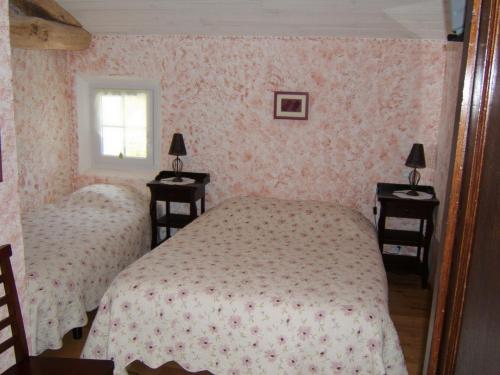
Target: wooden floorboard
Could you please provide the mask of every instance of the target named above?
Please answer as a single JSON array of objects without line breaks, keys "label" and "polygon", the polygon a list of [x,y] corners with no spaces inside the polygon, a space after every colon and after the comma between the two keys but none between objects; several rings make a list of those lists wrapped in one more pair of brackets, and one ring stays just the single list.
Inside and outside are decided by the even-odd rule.
[{"label": "wooden floorboard", "polygon": [[[388,274],[389,286],[389,305],[391,317],[395,325],[398,332],[408,368],[409,375],[420,375],[423,363],[427,335],[428,323],[428,319],[431,301],[431,293],[430,289],[422,289],[420,286],[420,277],[412,275],[400,275],[392,274]],[[81,340],[73,340],[71,331],[65,335],[63,348],[59,350],[49,350],[43,353],[42,356],[52,356],[68,358],[78,358],[82,350],[95,314],[90,312],[89,323],[83,330],[83,336]]]},{"label": "wooden floorboard", "polygon": [[72,358],[80,358],[81,353],[83,349],[84,344],[90,331],[90,327],[96,314],[96,309],[95,311],[88,313],[89,322],[83,329],[83,333],[82,338],[78,340],[74,340],[72,335],[72,331],[68,332],[63,339],[63,347],[58,350],[47,350],[40,355],[42,356],[49,357]]},{"label": "wooden floorboard", "polygon": [[391,317],[398,332],[402,348],[404,353],[409,375],[421,375],[425,352],[430,309],[432,296],[430,289],[422,289],[420,286],[420,277],[415,275],[401,275],[388,273],[389,287],[389,306]]}]

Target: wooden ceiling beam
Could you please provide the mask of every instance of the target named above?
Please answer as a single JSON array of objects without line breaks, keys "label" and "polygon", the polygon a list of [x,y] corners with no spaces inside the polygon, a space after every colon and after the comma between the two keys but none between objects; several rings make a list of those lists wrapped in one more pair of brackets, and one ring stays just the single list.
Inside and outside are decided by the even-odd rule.
[{"label": "wooden ceiling beam", "polygon": [[64,24],[73,26],[78,27],[82,27],[79,21],[74,17],[54,0],[11,0],[15,6],[23,11],[25,15],[32,16],[39,16],[43,18],[49,18],[53,20]]},{"label": "wooden ceiling beam", "polygon": [[65,50],[82,50],[88,48],[91,42],[91,34],[82,28],[63,24],[35,17],[23,16],[11,16],[10,23],[10,32],[11,46],[15,48],[34,49]]}]

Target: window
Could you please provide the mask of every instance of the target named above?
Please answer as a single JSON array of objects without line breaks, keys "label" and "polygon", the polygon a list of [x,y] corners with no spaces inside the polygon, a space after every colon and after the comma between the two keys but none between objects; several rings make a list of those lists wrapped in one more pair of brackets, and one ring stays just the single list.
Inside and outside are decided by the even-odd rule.
[{"label": "window", "polygon": [[93,155],[98,157],[99,164],[113,163],[117,159],[129,159],[135,162],[147,161],[152,156],[151,141],[152,130],[151,117],[151,111],[152,96],[150,91],[132,90],[111,90],[99,89],[94,91],[94,112],[96,124],[94,142],[94,146],[98,152]]},{"label": "window", "polygon": [[106,169],[132,170],[157,169],[158,154],[158,115],[157,104],[159,91],[157,85],[147,80],[124,78],[84,78],[80,77],[77,81],[77,94],[79,118],[79,141],[80,171]]}]

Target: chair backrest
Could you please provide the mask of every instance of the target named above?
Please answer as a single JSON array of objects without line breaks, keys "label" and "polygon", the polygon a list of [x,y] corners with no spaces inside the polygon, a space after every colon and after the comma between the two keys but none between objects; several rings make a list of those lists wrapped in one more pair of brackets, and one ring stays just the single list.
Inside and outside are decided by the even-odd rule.
[{"label": "chair backrest", "polygon": [[0,299],[0,308],[7,305],[8,316],[0,320],[0,331],[10,326],[12,334],[12,336],[0,343],[0,354],[13,347],[15,352],[16,362],[20,362],[29,356],[28,348],[25,333],[21,311],[10,259],[12,252],[10,245],[0,246],[0,284],[3,284],[5,294]]}]

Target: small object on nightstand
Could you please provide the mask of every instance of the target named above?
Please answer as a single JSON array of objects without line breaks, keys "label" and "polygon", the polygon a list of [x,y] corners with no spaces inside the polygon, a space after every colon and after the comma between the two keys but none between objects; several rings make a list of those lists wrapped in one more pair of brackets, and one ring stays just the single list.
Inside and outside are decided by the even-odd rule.
[{"label": "small object on nightstand", "polygon": [[417,170],[417,168],[425,168],[426,166],[424,148],[422,144],[413,144],[411,151],[409,155],[405,164],[408,168],[409,167],[413,168],[409,175],[410,190],[407,191],[406,195],[418,196],[417,187],[420,180],[420,174]]},{"label": "small object on nightstand", "polygon": [[159,181],[162,183],[172,185],[186,185],[191,184],[196,182],[196,180],[185,177],[182,178],[181,181],[177,181],[175,177],[172,177],[168,178],[164,178]]},{"label": "small object on nightstand", "polygon": [[[151,193],[150,210],[152,230],[152,237],[151,248],[158,246],[162,241],[158,237],[158,227],[162,227],[166,228],[167,239],[170,238],[170,232],[171,228],[182,228],[198,217],[197,201],[201,199],[200,210],[202,215],[205,211],[205,187],[210,181],[210,174],[198,173],[182,172],[179,177],[184,177],[183,182],[179,183],[166,183],[161,180],[171,180],[178,175],[173,171],[161,171],[154,179],[147,184]],[[170,202],[190,203],[190,214],[175,214],[170,212]],[[157,202],[165,202],[165,215],[158,217],[157,210]],[[194,182],[185,184],[188,179],[194,180]]]},{"label": "small object on nightstand", "polygon": [[[413,271],[417,271],[421,277],[422,287],[426,288],[428,280],[428,265],[429,249],[432,236],[434,230],[433,215],[435,207],[439,206],[439,202],[436,198],[434,190],[431,186],[416,186],[417,191],[427,194],[431,197],[427,199],[416,199],[405,194],[394,194],[396,192],[410,189],[408,185],[381,183],[377,183],[377,198],[381,206],[380,215],[378,223],[378,235],[380,251],[381,251],[386,269],[390,270],[398,268],[409,268]],[[387,217],[407,218],[420,220],[419,231],[387,229],[385,226]],[[384,244],[417,247],[417,252],[416,256],[410,256],[387,254],[382,253]]]},{"label": "small object on nightstand", "polygon": [[434,196],[433,195],[422,191],[410,190],[400,190],[398,191],[394,191],[393,194],[398,197],[401,198],[405,199],[426,200],[430,199]]}]

